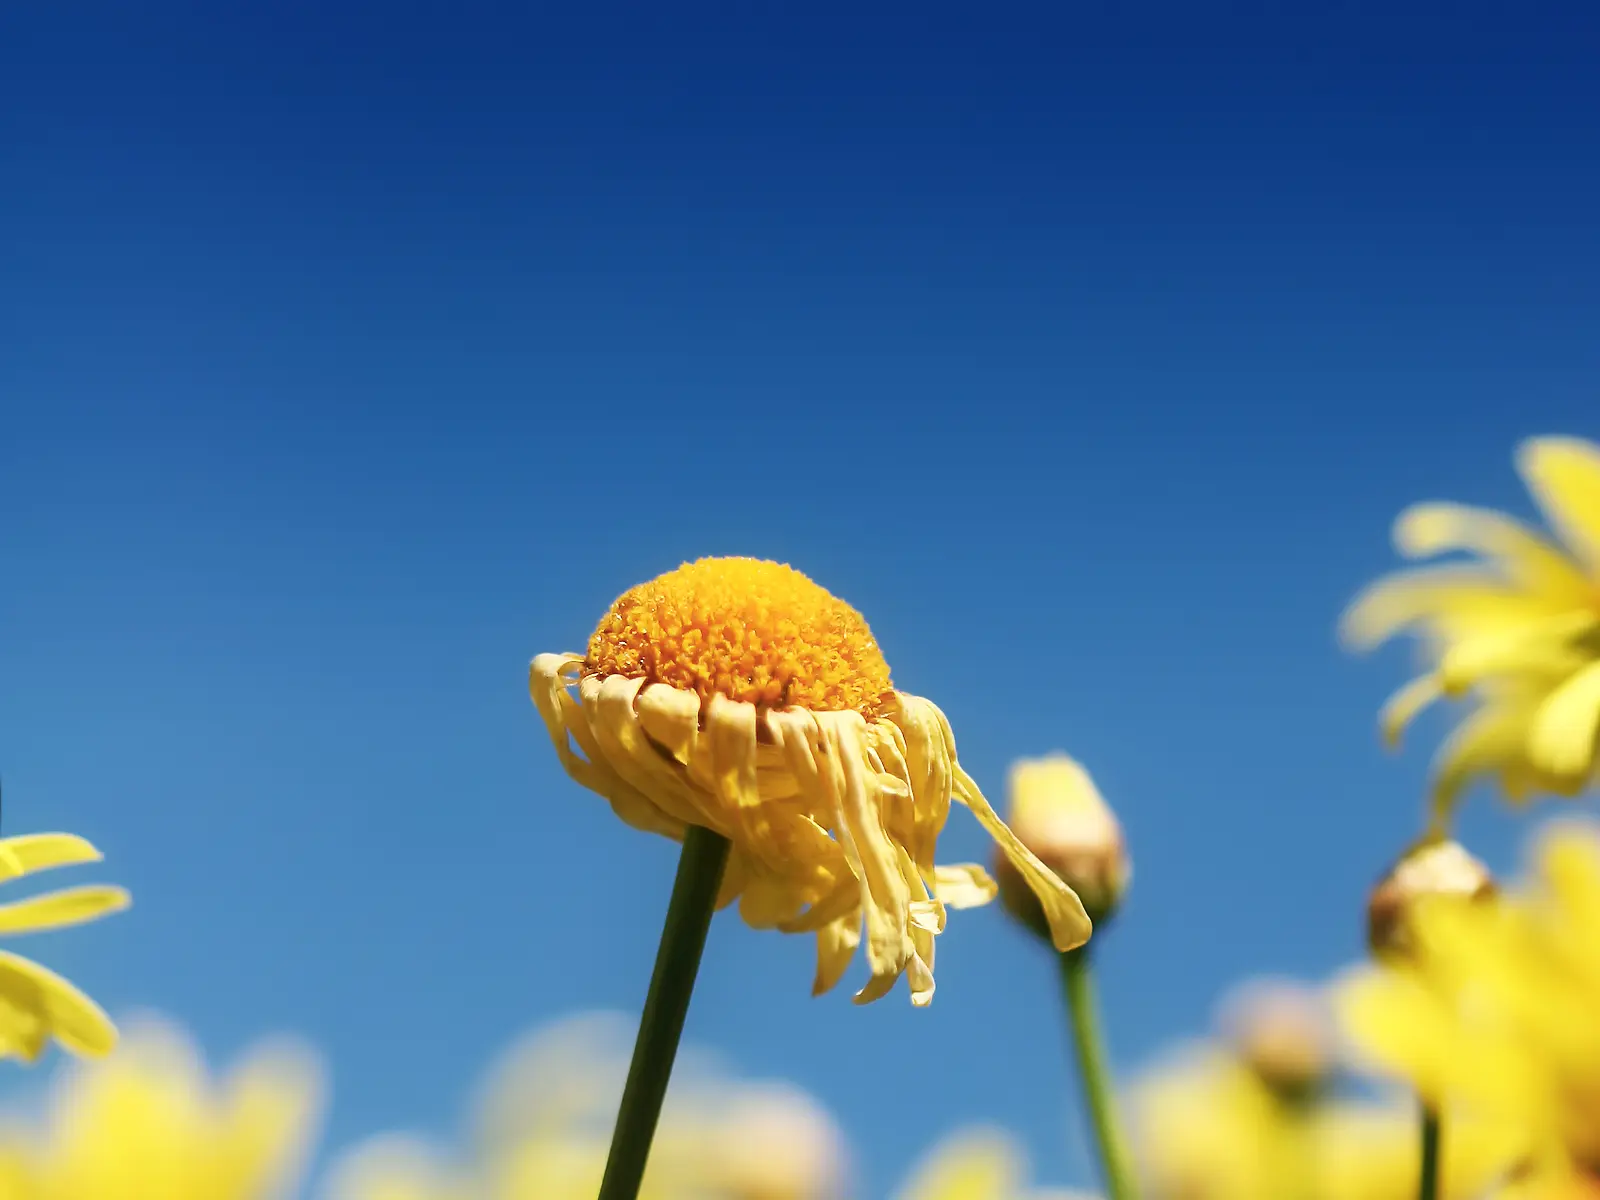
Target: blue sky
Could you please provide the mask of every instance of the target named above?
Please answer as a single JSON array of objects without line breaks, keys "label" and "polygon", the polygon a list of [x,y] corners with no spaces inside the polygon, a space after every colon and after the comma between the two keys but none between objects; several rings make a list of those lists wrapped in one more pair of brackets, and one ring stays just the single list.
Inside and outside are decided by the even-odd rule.
[{"label": "blue sky", "polygon": [[[316,1039],[336,1079],[329,1145],[394,1126],[449,1132],[484,1064],[521,1029],[580,1007],[632,1008],[641,998],[674,860],[670,845],[627,830],[560,773],[525,690],[532,654],[578,647],[616,593],[691,556],[736,552],[790,561],[867,614],[903,688],[935,698],[952,719],[965,765],[997,797],[1010,759],[1062,747],[1085,761],[1126,822],[1137,872],[1127,911],[1101,947],[1109,1024],[1124,1068],[1204,1026],[1229,982],[1262,970],[1321,977],[1358,953],[1363,891],[1416,825],[1432,724],[1399,759],[1379,750],[1371,720],[1406,656],[1346,659],[1332,629],[1349,594],[1390,563],[1387,523],[1407,501],[1444,496],[1526,510],[1509,458],[1523,435],[1595,432],[1600,259],[1596,30],[1578,7],[1323,5],[1315,18],[1244,4],[1222,10],[935,6],[867,12],[784,4],[536,8],[335,4],[40,6],[0,25],[0,414],[0,756],[7,832],[64,827],[93,837],[137,906],[118,919],[28,945],[118,1011],[154,1007],[185,1019],[217,1059],[278,1028]],[[976,1118],[1016,1128],[1054,1181],[1087,1180],[1047,960],[992,911],[959,915],[942,941],[933,1009],[809,998],[810,944],[717,922],[688,1031],[754,1074],[794,1077],[833,1107],[861,1149],[866,1195],[880,1195],[936,1133]],[[1490,861],[1509,865],[1526,828],[1476,800],[1465,830]],[[987,855],[984,837],[957,813],[945,856]]]}]

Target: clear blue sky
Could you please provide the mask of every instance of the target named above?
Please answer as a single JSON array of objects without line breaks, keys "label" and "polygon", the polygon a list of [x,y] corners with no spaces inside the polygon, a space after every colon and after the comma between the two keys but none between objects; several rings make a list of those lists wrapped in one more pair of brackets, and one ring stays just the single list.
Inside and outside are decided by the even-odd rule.
[{"label": "clear blue sky", "polygon": [[[671,845],[627,830],[559,771],[525,689],[532,654],[579,647],[615,593],[688,557],[729,552],[787,559],[867,613],[902,686],[944,706],[970,771],[997,796],[1012,757],[1064,747],[1085,761],[1126,820],[1137,868],[1126,916],[1101,945],[1111,1029],[1124,1067],[1204,1025],[1220,991],[1257,969],[1320,976],[1357,954],[1363,890],[1416,823],[1431,727],[1397,760],[1378,748],[1372,716],[1406,658],[1345,659],[1332,628],[1348,595],[1390,562],[1387,523],[1405,502],[1443,495],[1523,509],[1511,446],[1533,432],[1595,434],[1600,361],[1600,40],[1583,7],[1337,4],[1286,19],[1278,6],[922,6],[865,12],[809,5],[556,6],[333,3],[38,5],[0,17],[0,757],[8,832],[63,827],[92,836],[137,906],[116,920],[28,944],[119,1012],[153,1006],[188,1020],[217,1059],[269,1029],[300,1030],[326,1049],[337,1082],[330,1145],[393,1125],[448,1131],[483,1064],[522,1028],[571,1009],[639,1002],[674,861]],[[957,916],[941,945],[934,1007],[809,999],[810,943],[717,922],[688,1036],[816,1090],[851,1129],[876,1197],[938,1131],[970,1119],[1001,1120],[1029,1138],[1049,1178],[1085,1180],[1047,960],[992,911]],[[1513,861],[1522,828],[1478,804],[1466,829],[1493,863]],[[943,845],[952,859],[988,853],[983,836],[958,812]]]}]

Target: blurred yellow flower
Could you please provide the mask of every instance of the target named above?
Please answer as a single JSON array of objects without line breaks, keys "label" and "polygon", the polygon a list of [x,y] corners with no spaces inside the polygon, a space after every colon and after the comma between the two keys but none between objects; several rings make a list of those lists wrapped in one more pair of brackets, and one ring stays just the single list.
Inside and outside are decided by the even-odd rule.
[{"label": "blurred yellow flower", "polygon": [[[582,1014],[540,1030],[509,1052],[492,1074],[479,1109],[472,1151],[458,1162],[418,1140],[387,1135],[349,1152],[334,1168],[325,1193],[329,1200],[594,1200],[602,1177],[629,1053],[629,1022],[610,1014]],[[680,1061],[652,1150],[641,1196],[645,1200],[838,1200],[846,1175],[843,1139],[828,1114],[802,1092],[780,1084],[736,1082],[689,1053]]]},{"label": "blurred yellow flower", "polygon": [[[1225,1006],[1230,1044],[1199,1043],[1176,1050],[1143,1077],[1130,1094],[1136,1145],[1148,1200],[1413,1200],[1420,1170],[1420,1134],[1416,1106],[1336,1097],[1326,1085],[1333,1067],[1331,1035],[1317,994],[1282,982],[1264,982],[1241,989]],[[1520,1142],[1507,1132],[1479,1124],[1446,1139],[1443,1169],[1444,1197],[1476,1200],[1516,1162]]]},{"label": "blurred yellow flower", "polygon": [[1412,559],[1465,550],[1480,561],[1404,572],[1380,581],[1356,600],[1343,619],[1343,635],[1355,647],[1370,647],[1408,629],[1421,634],[1428,652],[1428,669],[1392,696],[1380,719],[1386,736],[1393,742],[1419,710],[1438,698],[1473,696],[1477,705],[1441,748],[1435,767],[1434,806],[1443,815],[1475,776],[1495,775],[1509,798],[1519,802],[1540,791],[1573,796],[1595,776],[1597,732],[1600,727],[1600,447],[1574,438],[1540,438],[1523,443],[1516,458],[1520,472],[1563,546],[1498,513],[1443,503],[1419,504],[1400,515],[1393,534],[1400,553]]},{"label": "blurred yellow flower", "polygon": [[1026,1186],[1027,1161],[1013,1138],[999,1130],[974,1127],[951,1135],[934,1148],[914,1171],[911,1178],[896,1194],[896,1200],[1095,1200],[1088,1194],[1057,1189],[1034,1189]]},{"label": "blurred yellow flower", "polygon": [[[1275,1089],[1241,1061],[1214,1047],[1197,1047],[1174,1056],[1133,1091],[1133,1109],[1138,1155],[1148,1200],[1410,1200],[1416,1195],[1420,1156],[1417,1114],[1413,1105],[1295,1097]],[[1457,1130],[1446,1142],[1442,1195],[1463,1200],[1475,1200],[1507,1170],[1515,1155],[1504,1139]]]},{"label": "blurred yellow flower", "polygon": [[196,1048],[174,1027],[152,1021],[132,1027],[117,1053],[99,1062],[71,1067],[57,1079],[47,1121],[37,1128],[12,1127],[6,1136],[12,1171],[0,1195],[12,1200],[265,1200],[288,1195],[296,1184],[319,1108],[320,1082],[315,1063],[306,1052],[287,1044],[262,1049],[239,1067],[220,1088],[209,1080]]},{"label": "blurred yellow flower", "polygon": [[[108,1053],[116,1044],[116,1029],[103,1011],[68,981],[25,958],[0,950],[0,1055],[36,1062],[52,1037],[68,1050],[81,1055],[96,1056]],[[0,935],[33,933],[82,923],[128,907],[129,895],[122,888],[84,884],[0,906]],[[101,854],[83,838],[61,832],[0,838],[0,882],[10,881],[42,870],[101,861]]]},{"label": "blurred yellow flower", "polygon": [[1600,1162],[1600,836],[1592,826],[1560,825],[1550,828],[1538,842],[1530,882],[1490,903],[1462,904],[1439,898],[1417,909],[1413,917],[1415,952],[1404,966],[1353,972],[1337,993],[1348,1036],[1376,1067],[1407,1081],[1434,1104],[1459,1103],[1521,1129],[1539,1164],[1591,1169]]},{"label": "blurred yellow flower", "polygon": [[969,808],[1038,895],[1058,948],[1071,949],[1088,939],[1091,925],[1076,895],[1019,842],[960,766],[948,720],[932,702],[894,689],[881,651],[861,614],[788,566],[745,558],[707,558],[624,592],[601,621],[584,654],[540,654],[531,665],[530,689],[564,767],[576,781],[605,797],[624,822],[679,840],[686,826],[708,827],[733,842],[721,902],[739,898],[741,916],[750,926],[816,935],[819,954],[813,992],[824,993],[838,983],[865,933],[870,980],[855,997],[859,1003],[880,998],[906,973],[915,1005],[932,1000],[934,937],[944,929],[947,909],[987,904],[996,884],[979,864],[935,865],[935,846],[954,798]]}]

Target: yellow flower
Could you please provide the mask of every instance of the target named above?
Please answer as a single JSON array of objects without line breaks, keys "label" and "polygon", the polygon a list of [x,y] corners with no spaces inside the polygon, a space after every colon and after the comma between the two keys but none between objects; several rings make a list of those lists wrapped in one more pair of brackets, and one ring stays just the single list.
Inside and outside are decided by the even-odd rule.
[{"label": "yellow flower", "polygon": [[264,1050],[240,1067],[220,1090],[209,1081],[196,1049],[177,1029],[152,1022],[131,1030],[120,1051],[103,1061],[74,1067],[58,1080],[47,1123],[41,1128],[11,1134],[19,1185],[3,1193],[9,1200],[150,1200],[264,1200],[285,1195],[296,1179],[316,1111],[319,1092],[317,1072],[305,1053],[286,1046]]},{"label": "yellow flower", "polygon": [[[1133,1091],[1134,1123],[1147,1200],[1410,1200],[1415,1196],[1420,1166],[1418,1122],[1414,1105],[1342,1100],[1281,1090],[1227,1050],[1202,1044],[1179,1051],[1150,1073]],[[1460,1200],[1478,1200],[1514,1159],[1503,1137],[1476,1126],[1452,1126],[1455,1136],[1446,1137],[1442,1195]]]},{"label": "yellow flower", "polygon": [[[417,1140],[392,1135],[378,1138],[344,1156],[334,1169],[326,1193],[330,1200],[593,1200],[602,1178],[629,1053],[628,1021],[608,1014],[583,1014],[542,1029],[509,1052],[494,1072],[479,1108],[472,1153],[459,1163]],[[739,1083],[708,1066],[691,1051],[681,1059],[653,1146],[641,1200],[832,1200],[843,1194],[844,1166],[842,1139],[828,1114],[803,1093],[783,1085]]]},{"label": "yellow flower", "polygon": [[[1013,764],[1009,779],[1007,821],[1021,842],[1079,895],[1093,921],[1100,923],[1114,914],[1129,883],[1132,869],[1120,824],[1086,770],[1070,756],[1059,752],[1037,759],[1022,759]],[[1023,923],[1049,936],[1039,901],[1003,850],[996,855],[995,872],[1004,906]]]},{"label": "yellow flower", "polygon": [[959,764],[948,720],[931,701],[894,689],[882,654],[861,614],[788,566],[745,558],[707,558],[624,592],[593,632],[586,654],[541,654],[531,663],[531,691],[565,768],[575,780],[608,799],[617,815],[636,828],[680,840],[687,825],[708,827],[733,842],[721,902],[739,898],[741,917],[753,927],[817,935],[816,994],[837,984],[865,933],[870,980],[856,996],[858,1003],[878,999],[907,973],[914,1005],[932,1000],[934,937],[944,929],[946,909],[981,905],[994,897],[995,883],[979,864],[934,865],[935,845],[953,798],[968,807],[1038,894],[1058,948],[1070,949],[1087,941],[1091,925],[1076,895],[1017,840]]},{"label": "yellow flower", "polygon": [[1462,550],[1478,556],[1476,563],[1425,568],[1390,576],[1365,592],[1344,616],[1343,631],[1349,643],[1366,648],[1408,629],[1421,634],[1428,653],[1428,669],[1393,695],[1380,718],[1386,737],[1394,742],[1416,713],[1437,698],[1473,696],[1477,705],[1441,748],[1435,766],[1435,811],[1446,814],[1466,786],[1478,775],[1495,775],[1509,798],[1519,803],[1539,791],[1573,796],[1595,776],[1597,732],[1600,727],[1600,447],[1576,438],[1542,438],[1522,445],[1517,466],[1563,546],[1498,513],[1438,502],[1420,505],[1403,512],[1394,529],[1399,552],[1413,559]]},{"label": "yellow flower", "polygon": [[1418,908],[1413,917],[1415,953],[1404,967],[1356,972],[1340,989],[1339,1001],[1348,1034],[1377,1067],[1408,1081],[1435,1105],[1458,1102],[1521,1128],[1541,1166],[1550,1159],[1592,1169],[1600,1160],[1600,863],[1600,838],[1591,827],[1563,826],[1548,832],[1538,845],[1531,882],[1491,903],[1446,903],[1443,898]]},{"label": "yellow flower", "polygon": [[896,1200],[1094,1200],[1093,1196],[1056,1189],[1039,1190],[1026,1187],[1026,1160],[1013,1138],[997,1129],[970,1128],[949,1136],[931,1151],[913,1173],[911,1180],[897,1193]]},{"label": "yellow flower", "polygon": [[[25,958],[0,950],[0,1054],[35,1063],[52,1037],[68,1050],[81,1055],[96,1056],[107,1054],[116,1044],[116,1029],[103,1011],[68,981]],[[0,934],[25,934],[79,924],[128,907],[129,896],[122,888],[85,884],[0,906]],[[89,842],[72,834],[52,833],[0,838],[0,883],[47,869],[96,862],[102,857]]]}]

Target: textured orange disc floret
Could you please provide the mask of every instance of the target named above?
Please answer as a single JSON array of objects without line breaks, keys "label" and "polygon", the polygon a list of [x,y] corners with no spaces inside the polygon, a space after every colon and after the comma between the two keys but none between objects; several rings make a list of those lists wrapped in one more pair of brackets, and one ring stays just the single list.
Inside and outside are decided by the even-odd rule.
[{"label": "textured orange disc floret", "polygon": [[585,667],[593,673],[645,679],[696,692],[705,700],[714,694],[771,708],[802,707],[817,711],[855,710],[873,716],[892,687],[888,665],[862,615],[790,566],[748,558],[702,558],[631,589],[618,598],[589,640]]}]

